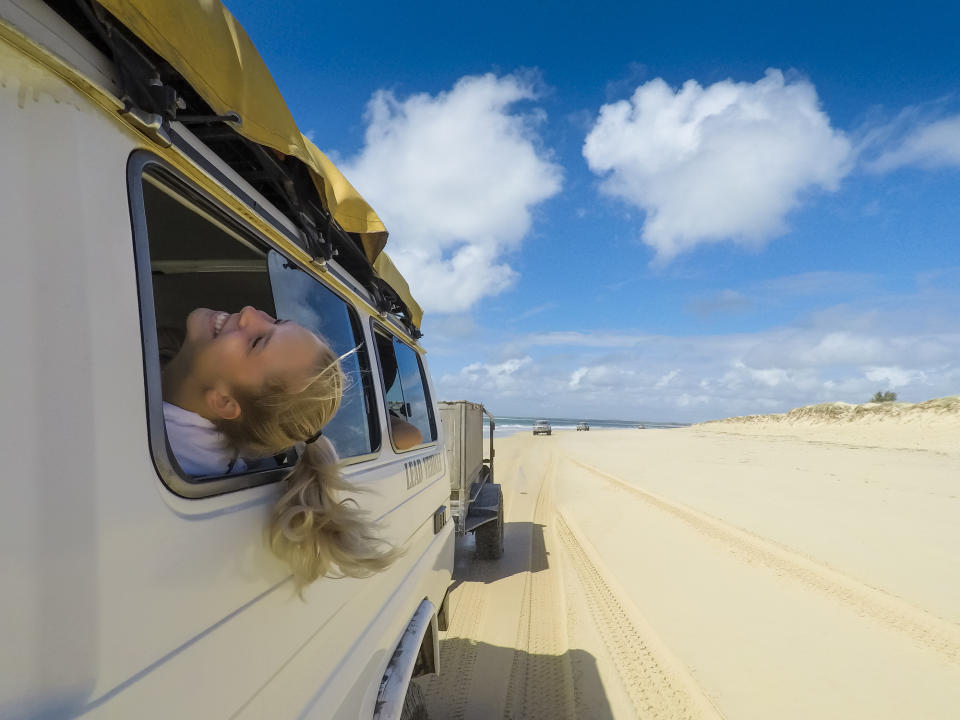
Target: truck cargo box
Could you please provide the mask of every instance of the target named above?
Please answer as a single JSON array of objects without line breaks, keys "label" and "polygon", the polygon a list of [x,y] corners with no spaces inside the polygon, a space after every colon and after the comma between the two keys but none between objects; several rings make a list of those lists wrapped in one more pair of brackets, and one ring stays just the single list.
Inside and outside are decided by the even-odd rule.
[{"label": "truck cargo box", "polygon": [[466,401],[445,402],[441,400],[438,404],[443,429],[451,491],[469,488],[472,483],[477,482],[483,463],[483,408],[482,404]]},{"label": "truck cargo box", "polygon": [[[451,514],[455,520],[458,534],[477,532],[479,555],[489,558],[498,558],[502,553],[503,508],[501,487],[493,483],[493,435],[496,421],[482,404],[468,401],[440,401],[438,406],[444,437],[450,493]],[[490,418],[489,453],[484,458],[483,415]]]}]

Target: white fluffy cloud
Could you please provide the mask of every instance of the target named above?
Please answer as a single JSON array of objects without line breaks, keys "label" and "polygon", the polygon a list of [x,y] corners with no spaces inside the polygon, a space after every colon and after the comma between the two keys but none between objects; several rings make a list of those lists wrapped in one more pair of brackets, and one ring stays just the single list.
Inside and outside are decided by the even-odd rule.
[{"label": "white fluffy cloud", "polygon": [[925,168],[933,168],[949,166],[960,166],[960,114],[916,126],[892,148],[881,154],[876,160],[869,164],[870,169],[880,172],[884,172],[908,165],[913,165]]},{"label": "white fluffy cloud", "polygon": [[517,276],[504,259],[505,253],[516,249],[531,227],[531,209],[560,190],[563,172],[540,146],[536,127],[543,118],[542,111],[516,112],[516,103],[537,99],[532,80],[514,75],[499,77],[490,74],[461,78],[451,90],[437,95],[417,94],[402,100],[386,89],[376,92],[368,104],[365,144],[359,154],[343,163],[345,174],[378,211],[391,233],[389,253],[410,283],[415,296],[428,311],[449,313],[466,310],[483,296],[498,293],[510,285]]},{"label": "white fluffy cloud", "polygon": [[924,371],[903,368],[898,366],[890,367],[878,367],[869,369],[864,375],[873,382],[884,383],[889,387],[903,387],[915,383],[921,383],[926,382],[926,375]]},{"label": "white fluffy cloud", "polygon": [[511,358],[503,362],[494,364],[472,363],[461,370],[458,377],[462,382],[471,386],[482,386],[501,391],[509,395],[515,388],[524,386],[523,378],[527,376],[533,361],[530,355],[518,358]]},{"label": "white fluffy cloud", "polygon": [[834,129],[820,106],[814,85],[803,79],[786,80],[779,70],[770,70],[756,83],[722,81],[705,88],[690,79],[676,92],[659,78],[639,86],[631,98],[602,106],[597,121],[584,142],[583,153],[592,171],[604,177],[602,190],[646,211],[642,239],[656,250],[659,259],[667,260],[700,244],[727,240],[755,246],[785,231],[785,215],[799,204],[802,191],[814,188],[834,191],[851,166],[852,146],[844,134]]}]

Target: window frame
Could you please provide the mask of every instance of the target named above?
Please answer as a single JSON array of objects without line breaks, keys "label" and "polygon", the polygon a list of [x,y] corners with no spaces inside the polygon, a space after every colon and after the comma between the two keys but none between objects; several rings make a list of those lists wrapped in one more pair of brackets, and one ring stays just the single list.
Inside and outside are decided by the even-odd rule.
[{"label": "window frame", "polygon": [[441,441],[441,433],[439,427],[439,421],[433,399],[432,392],[422,360],[420,352],[412,345],[383,323],[371,318],[370,323],[370,329],[374,347],[376,347],[376,337],[378,333],[392,340],[396,340],[410,349],[414,354],[417,360],[430,421],[436,437],[432,439],[407,449],[398,449],[395,444],[389,422],[389,409],[386,404],[387,390],[379,349],[376,350],[378,373],[380,384],[379,396],[383,404],[384,420],[384,429],[381,434],[386,433],[390,439],[390,445],[396,455],[405,454],[436,445]]},{"label": "window frame", "polygon": [[383,447],[383,431],[380,425],[376,383],[372,380],[373,366],[369,349],[370,341],[366,335],[364,324],[357,307],[342,294],[318,278],[312,273],[307,272],[305,267],[291,258],[276,247],[271,247],[289,263],[294,264],[301,272],[305,272],[314,281],[330,292],[344,303],[347,309],[352,331],[355,338],[359,338],[364,347],[357,351],[360,356],[361,372],[364,368],[362,360],[366,359],[366,365],[371,377],[370,383],[363,386],[363,396],[367,406],[367,414],[373,421],[370,426],[370,430],[376,433],[376,445],[369,453],[339,459],[340,466],[346,466],[377,459],[381,454]]},{"label": "window frame", "polygon": [[[161,482],[174,494],[189,499],[202,499],[278,482],[290,472],[290,467],[272,468],[219,477],[191,479],[179,466],[168,444],[162,402],[161,373],[148,231],[143,186],[145,173],[151,172],[184,202],[223,231],[236,236],[237,241],[267,251],[275,251],[345,303],[353,331],[369,346],[361,311],[353,302],[290,256],[280,247],[159,157],[145,150],[137,150],[129,156],[126,175],[138,298],[148,440],[151,460]],[[345,459],[341,462],[345,466],[377,459],[383,450],[383,431],[379,419],[373,424],[378,433],[378,447],[374,452]],[[379,417],[376,383],[372,381],[362,394],[369,414]],[[368,350],[366,360],[372,371],[371,354]]]}]

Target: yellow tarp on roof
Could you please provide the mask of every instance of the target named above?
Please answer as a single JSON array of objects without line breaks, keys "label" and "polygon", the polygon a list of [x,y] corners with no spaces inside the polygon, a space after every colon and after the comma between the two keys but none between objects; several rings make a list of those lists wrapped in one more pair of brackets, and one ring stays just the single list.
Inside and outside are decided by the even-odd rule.
[{"label": "yellow tarp on roof", "polygon": [[410,320],[418,329],[421,323],[423,312],[419,304],[413,299],[406,281],[386,252],[381,252],[374,263],[374,267],[379,277],[389,284],[405,303],[410,314]]},{"label": "yellow tarp on roof", "polygon": [[[310,168],[316,186],[332,216],[347,231],[361,235],[365,253],[374,267],[386,242],[387,230],[377,214],[322,151],[300,132],[273,78],[246,32],[219,0],[96,0],[135,35],[176,69],[219,115],[232,111],[240,115],[242,124],[234,129],[249,140],[299,159]],[[400,273],[386,260],[394,276],[392,280],[382,276],[401,297],[415,316],[418,327],[421,313]]]}]

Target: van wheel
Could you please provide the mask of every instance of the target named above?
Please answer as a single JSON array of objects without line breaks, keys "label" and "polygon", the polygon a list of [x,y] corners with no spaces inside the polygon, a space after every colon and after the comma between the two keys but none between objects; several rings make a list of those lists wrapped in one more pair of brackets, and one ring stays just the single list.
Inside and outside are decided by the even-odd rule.
[{"label": "van wheel", "polygon": [[400,720],[429,720],[426,707],[423,691],[417,683],[411,680],[408,685]]},{"label": "van wheel", "polygon": [[488,522],[475,530],[476,554],[479,559],[495,560],[502,557],[504,549],[503,537],[504,533],[504,520],[503,499],[501,493],[499,498],[497,519],[492,522]]}]

